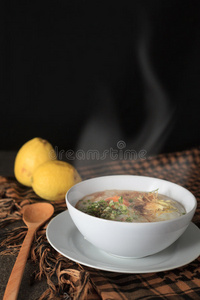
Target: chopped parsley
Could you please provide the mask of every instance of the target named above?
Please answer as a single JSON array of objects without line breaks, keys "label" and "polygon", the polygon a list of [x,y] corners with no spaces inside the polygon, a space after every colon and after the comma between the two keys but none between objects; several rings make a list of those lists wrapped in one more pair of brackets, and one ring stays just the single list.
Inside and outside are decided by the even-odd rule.
[{"label": "chopped parsley", "polygon": [[118,201],[119,203],[123,203],[123,197],[121,197],[123,196],[119,197]]},{"label": "chopped parsley", "polygon": [[126,220],[128,222],[132,222],[133,220],[133,218],[129,217],[127,217]]},{"label": "chopped parsley", "polygon": [[83,208],[83,210],[84,212],[94,216],[96,217],[113,220],[118,216],[127,213],[127,208],[125,205],[118,202],[114,202],[113,200],[108,201],[110,202],[103,200],[101,200],[97,202],[91,202],[87,207]]}]

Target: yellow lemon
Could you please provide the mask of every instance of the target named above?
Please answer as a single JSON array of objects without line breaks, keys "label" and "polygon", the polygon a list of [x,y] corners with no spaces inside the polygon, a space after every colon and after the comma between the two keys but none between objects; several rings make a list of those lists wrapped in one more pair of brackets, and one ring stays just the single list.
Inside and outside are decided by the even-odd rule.
[{"label": "yellow lemon", "polygon": [[72,165],[68,163],[63,161],[56,160],[54,161],[49,161],[39,166],[34,172],[32,178],[32,187],[36,194],[42,198],[48,200],[56,201],[59,200],[64,200],[66,192],[75,184],[81,181],[81,178],[76,169]]},{"label": "yellow lemon", "polygon": [[19,150],[16,156],[14,166],[14,173],[17,180],[24,185],[29,186],[31,186],[31,178],[34,171],[37,167],[47,161],[56,159],[56,154],[52,146],[48,141],[37,137],[30,140],[23,145]]}]

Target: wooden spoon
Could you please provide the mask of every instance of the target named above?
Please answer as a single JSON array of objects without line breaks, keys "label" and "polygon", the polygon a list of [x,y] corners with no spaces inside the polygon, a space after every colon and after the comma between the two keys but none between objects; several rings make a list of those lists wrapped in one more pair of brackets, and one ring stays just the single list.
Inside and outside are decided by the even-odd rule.
[{"label": "wooden spoon", "polygon": [[8,281],[3,300],[13,300],[17,299],[18,294],[24,270],[29,253],[30,247],[34,237],[36,230],[50,218],[54,212],[54,208],[51,204],[47,203],[36,203],[34,204],[28,205],[24,208],[23,215],[23,222],[27,225],[28,229],[26,236],[24,240],[12,271]]}]

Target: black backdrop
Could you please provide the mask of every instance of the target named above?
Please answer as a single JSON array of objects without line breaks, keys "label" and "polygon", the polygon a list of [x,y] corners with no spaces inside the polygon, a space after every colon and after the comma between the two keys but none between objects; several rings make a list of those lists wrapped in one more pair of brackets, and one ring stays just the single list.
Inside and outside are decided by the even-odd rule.
[{"label": "black backdrop", "polygon": [[200,83],[200,18],[199,1],[154,0],[150,1],[97,1],[91,0],[19,1],[1,0],[1,25],[0,39],[1,83],[0,91],[1,111],[0,150],[16,150],[26,141],[36,136],[44,137],[60,149],[104,149],[115,145],[120,140],[124,141],[128,147],[139,149],[144,148],[150,152],[162,152],[179,150],[200,145],[199,113]]}]

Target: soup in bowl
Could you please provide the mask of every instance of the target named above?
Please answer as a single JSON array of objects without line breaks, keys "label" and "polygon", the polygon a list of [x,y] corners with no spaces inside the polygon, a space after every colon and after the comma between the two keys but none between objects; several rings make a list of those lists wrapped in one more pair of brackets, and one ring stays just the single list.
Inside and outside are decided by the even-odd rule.
[{"label": "soup in bowl", "polygon": [[165,180],[143,176],[125,175],[114,175],[94,178],[83,181],[73,186],[66,194],[66,203],[71,217],[74,223],[83,236],[90,242],[97,247],[106,252],[117,256],[131,258],[129,257],[137,258],[142,257],[156,253],[168,247],[180,237],[186,229],[192,219],[195,212],[197,203],[195,198],[191,192],[181,186]]}]

